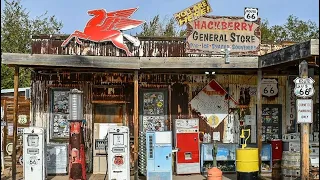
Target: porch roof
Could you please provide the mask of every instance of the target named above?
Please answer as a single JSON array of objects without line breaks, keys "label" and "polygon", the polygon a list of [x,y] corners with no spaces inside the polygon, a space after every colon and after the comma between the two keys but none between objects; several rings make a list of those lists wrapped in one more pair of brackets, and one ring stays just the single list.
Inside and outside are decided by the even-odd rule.
[{"label": "porch roof", "polygon": [[319,64],[316,62],[320,60],[318,59],[319,55],[319,39],[311,39],[311,40],[304,42],[292,45],[282,49],[263,55],[259,57],[259,68],[265,69],[272,68],[279,68],[281,69],[290,67],[295,66],[301,62],[298,61],[302,60],[306,60],[310,62],[311,64],[315,63]]}]

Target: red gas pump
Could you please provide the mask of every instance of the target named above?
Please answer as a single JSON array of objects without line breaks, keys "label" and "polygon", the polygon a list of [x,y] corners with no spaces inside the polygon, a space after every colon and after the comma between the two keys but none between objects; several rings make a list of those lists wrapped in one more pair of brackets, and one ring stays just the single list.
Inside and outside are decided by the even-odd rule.
[{"label": "red gas pump", "polygon": [[69,124],[70,128],[69,135],[69,177],[70,180],[86,180],[86,167],[85,148],[83,130],[83,122],[82,118],[83,114],[82,109],[83,108],[82,103],[82,92],[76,89],[74,89],[70,91],[69,98],[69,107],[70,117]]}]

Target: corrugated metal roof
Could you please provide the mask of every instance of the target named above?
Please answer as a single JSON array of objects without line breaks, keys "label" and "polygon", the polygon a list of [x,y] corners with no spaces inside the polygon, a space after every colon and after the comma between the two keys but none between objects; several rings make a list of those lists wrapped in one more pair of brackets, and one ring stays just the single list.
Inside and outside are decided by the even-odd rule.
[{"label": "corrugated metal roof", "polygon": [[[14,91],[14,89],[2,89],[1,92],[1,94],[9,93],[13,93]],[[18,92],[23,92],[27,90],[25,89],[30,89],[30,87],[25,87],[27,88],[18,88]]]}]

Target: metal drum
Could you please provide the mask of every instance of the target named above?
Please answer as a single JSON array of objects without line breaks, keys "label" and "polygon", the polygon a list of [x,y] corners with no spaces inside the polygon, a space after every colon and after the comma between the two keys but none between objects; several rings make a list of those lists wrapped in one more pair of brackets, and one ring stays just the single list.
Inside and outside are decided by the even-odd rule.
[{"label": "metal drum", "polygon": [[282,175],[283,179],[289,179],[287,178],[295,179],[300,177],[300,154],[301,153],[297,152],[284,151],[282,157],[283,158],[282,161],[281,170],[282,168]]},{"label": "metal drum", "polygon": [[258,148],[245,148],[243,149],[237,149],[236,152],[236,166],[237,176],[237,180],[254,180],[258,178],[259,164],[258,157],[259,159],[258,152]]}]

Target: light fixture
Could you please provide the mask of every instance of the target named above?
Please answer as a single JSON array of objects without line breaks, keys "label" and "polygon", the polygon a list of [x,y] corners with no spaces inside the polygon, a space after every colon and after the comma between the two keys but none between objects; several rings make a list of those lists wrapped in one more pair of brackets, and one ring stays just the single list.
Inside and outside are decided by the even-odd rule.
[{"label": "light fixture", "polygon": [[216,73],[214,71],[210,74],[214,75]]},{"label": "light fixture", "polygon": [[206,75],[210,74],[208,73],[210,72],[205,72]]}]

